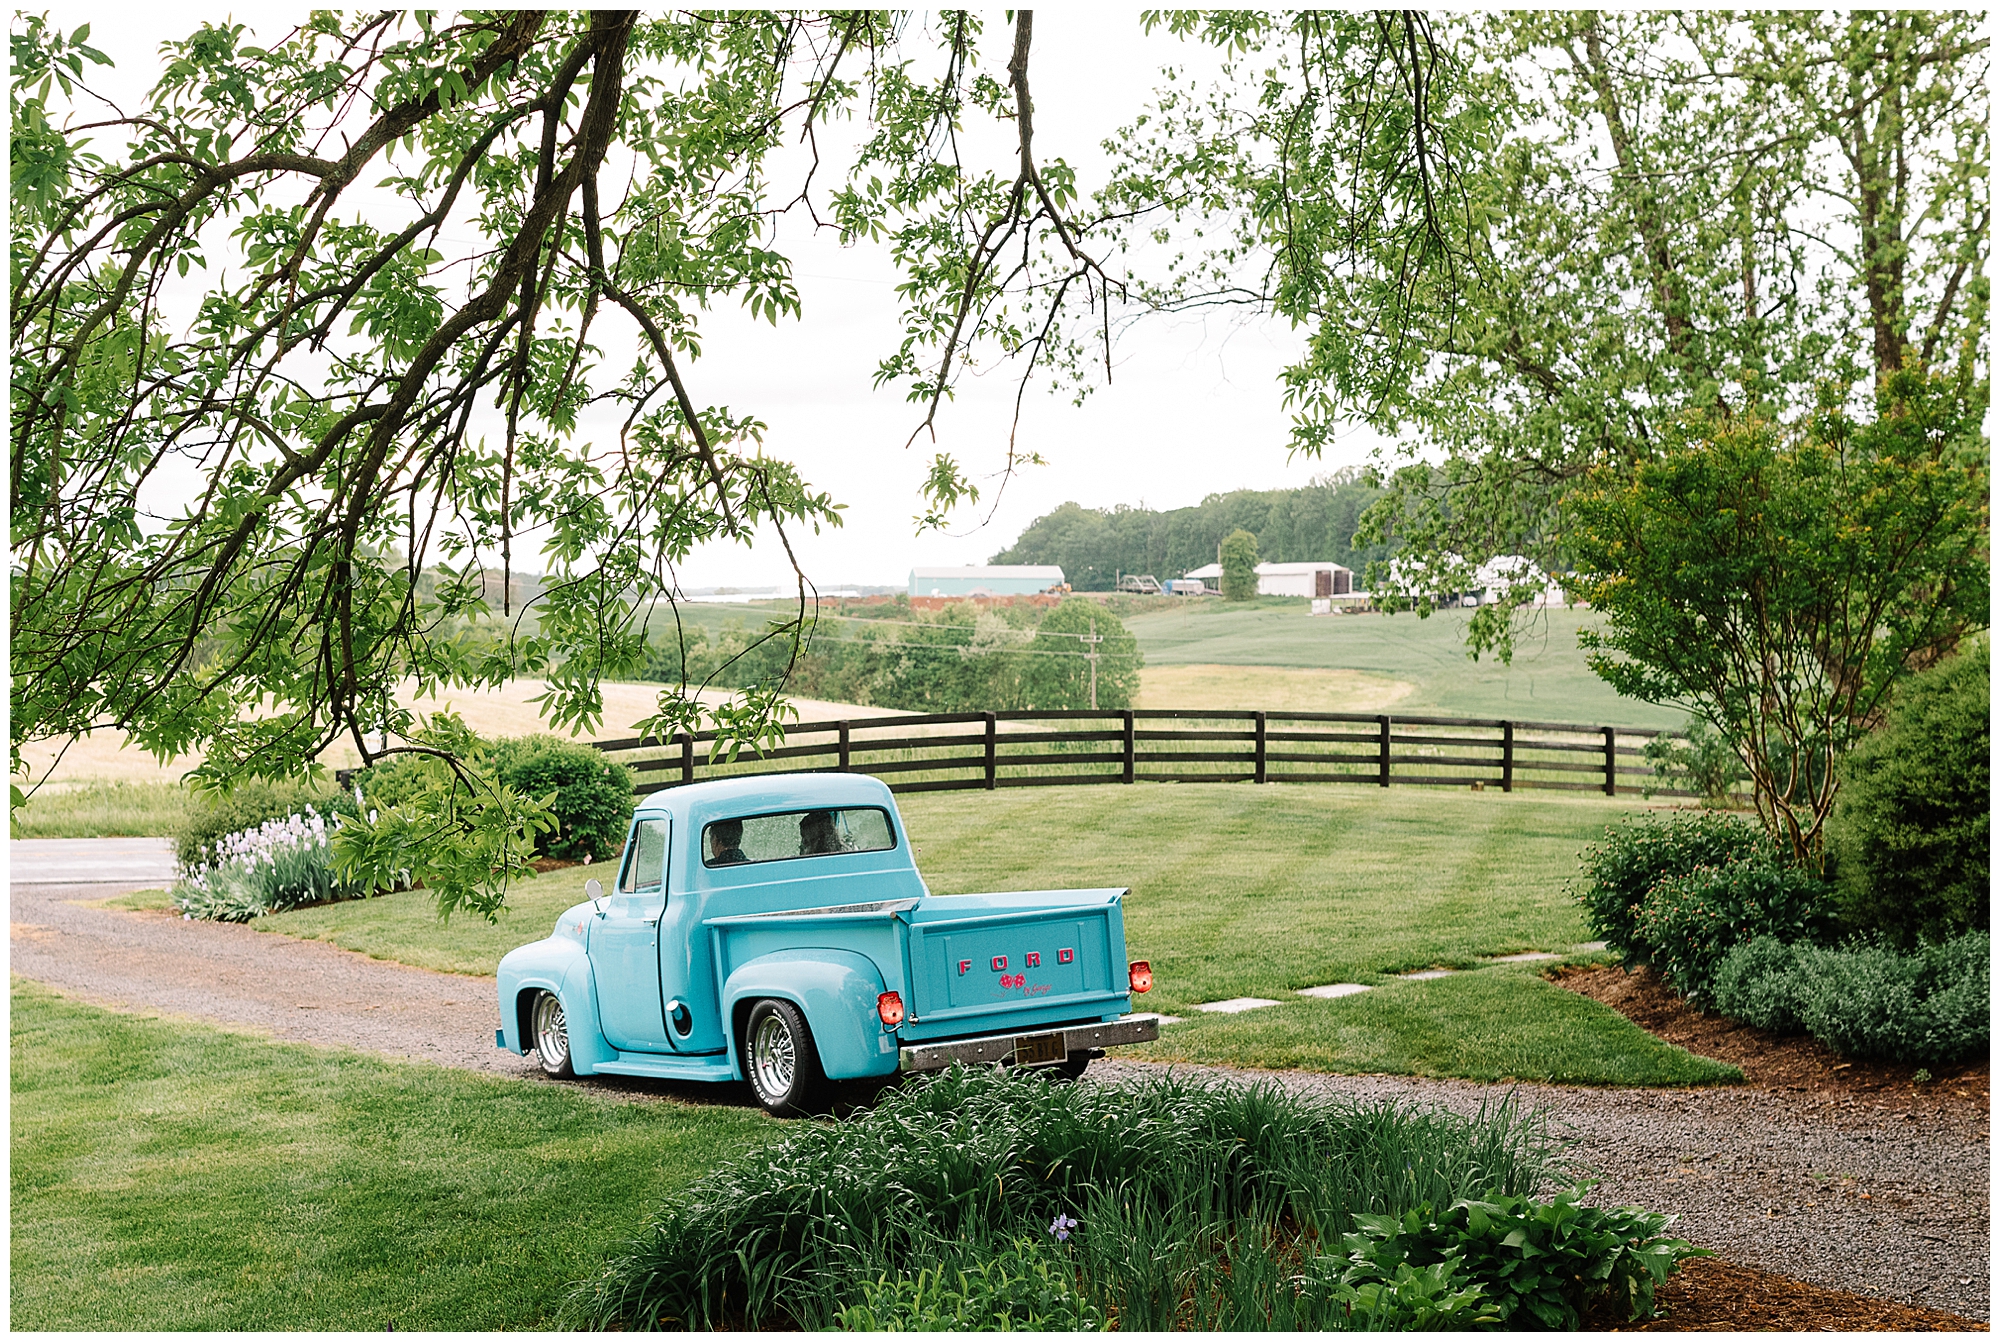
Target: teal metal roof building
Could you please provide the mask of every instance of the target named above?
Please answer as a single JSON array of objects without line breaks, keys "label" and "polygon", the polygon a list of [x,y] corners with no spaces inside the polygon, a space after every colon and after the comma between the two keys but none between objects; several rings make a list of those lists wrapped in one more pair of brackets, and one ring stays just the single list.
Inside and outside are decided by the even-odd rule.
[{"label": "teal metal roof building", "polygon": [[1064,582],[1063,569],[1054,565],[967,565],[958,567],[916,567],[910,571],[909,595],[913,597],[954,597],[1029,595],[1043,592]]}]

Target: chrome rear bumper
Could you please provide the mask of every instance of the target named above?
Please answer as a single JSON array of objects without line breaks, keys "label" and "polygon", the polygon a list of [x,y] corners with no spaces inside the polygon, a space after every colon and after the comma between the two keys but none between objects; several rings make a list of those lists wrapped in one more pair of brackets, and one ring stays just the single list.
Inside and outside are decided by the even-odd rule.
[{"label": "chrome rear bumper", "polygon": [[1063,1037],[1065,1055],[1107,1047],[1158,1039],[1158,1021],[1155,1015],[1126,1016],[1116,1021],[908,1045],[900,1049],[900,1070],[905,1072],[937,1070],[956,1062],[968,1064],[1003,1064],[1012,1062],[1018,1039],[1036,1039],[1060,1033]]}]

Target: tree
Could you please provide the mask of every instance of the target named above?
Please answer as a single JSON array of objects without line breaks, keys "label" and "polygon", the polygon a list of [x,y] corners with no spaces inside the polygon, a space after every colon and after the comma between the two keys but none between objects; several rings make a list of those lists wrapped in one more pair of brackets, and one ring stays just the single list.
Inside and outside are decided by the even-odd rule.
[{"label": "tree", "polygon": [[1353,543],[1361,514],[1380,493],[1360,482],[1360,469],[1349,467],[1299,488],[1267,491],[1241,490],[1209,495],[1198,505],[1165,511],[1121,505],[1109,510],[1086,509],[1069,502],[1030,523],[1012,545],[992,557],[991,563],[1059,564],[1077,590],[1113,591],[1118,573],[1153,573],[1163,580],[1215,561],[1219,542],[1238,527],[1255,532],[1259,555],[1273,561],[1331,561],[1359,571],[1371,560],[1388,558],[1386,546],[1358,547]]},{"label": "tree", "polygon": [[1143,662],[1135,637],[1100,601],[1074,597],[1057,605],[1044,616],[1019,661],[1018,681],[1021,707],[1031,710],[1122,709],[1132,707],[1139,692],[1139,670]]},{"label": "tree", "polygon": [[1221,588],[1225,599],[1236,601],[1251,599],[1258,594],[1259,586],[1257,573],[1258,551],[1255,535],[1246,530],[1239,529],[1223,539],[1218,553],[1222,569]]},{"label": "tree", "polygon": [[[1521,553],[1552,574],[1569,569],[1557,522],[1566,495],[1595,471],[1649,461],[1686,412],[1797,423],[1817,406],[1823,380],[1857,388],[1856,414],[1908,358],[1963,380],[1966,398],[1983,402],[1988,375],[1987,41],[1976,14],[1958,12],[1537,11],[1492,13],[1444,22],[1438,40],[1459,59],[1436,70],[1437,218],[1449,230],[1387,321],[1367,295],[1402,255],[1396,237],[1382,237],[1373,267],[1357,267],[1337,221],[1352,185],[1305,113],[1311,90],[1334,96],[1338,83],[1308,79],[1275,42],[1248,55],[1235,83],[1189,88],[1126,144],[1133,177],[1175,185],[1212,240],[1146,291],[1164,307],[1264,306],[1304,327],[1307,351],[1283,379],[1299,451],[1320,452],[1343,418],[1364,417],[1406,446],[1379,462],[1389,492],[1371,512],[1366,536],[1394,542],[1406,573],[1434,575]],[[1474,614],[1472,648],[1510,651],[1514,606],[1506,601]],[[1366,575],[1373,591],[1392,586],[1386,563]]]},{"label": "tree", "polygon": [[[707,308],[727,301],[773,322],[798,318],[801,304],[775,230],[784,215],[885,245],[902,272],[906,326],[879,379],[905,386],[934,438],[954,382],[976,353],[1017,359],[1022,377],[1088,378],[1123,281],[1102,263],[1125,223],[1185,202],[1145,180],[1087,208],[1069,166],[1038,148],[1031,90],[1032,12],[1019,11],[998,38],[1005,66],[990,74],[981,19],[951,12],[926,25],[892,14],[491,12],[316,14],[273,42],[211,24],[170,45],[161,81],[129,112],[94,91],[89,33],[22,18],[11,43],[11,760],[24,744],[113,727],[162,758],[202,750],[201,783],[302,775],[339,738],[374,760],[373,734],[448,763],[454,780],[405,814],[343,829],[342,854],[364,874],[410,869],[451,909],[497,910],[545,814],[461,757],[455,732],[392,707],[399,680],[431,689],[545,675],[551,725],[590,727],[601,718],[600,678],[640,669],[646,616],[673,599],[672,567],[705,540],[839,524],[837,501],[761,450],[755,410],[704,404],[696,372]],[[1366,247],[1324,246],[1371,274],[1385,239],[1401,237],[1419,275],[1443,234],[1427,132],[1441,59],[1420,15],[1170,19],[1188,38],[1238,49],[1300,35],[1337,96],[1313,89],[1318,157],[1350,162],[1363,197],[1334,215],[1367,222]],[[776,741],[784,719],[782,678],[706,713],[725,755]],[[979,495],[949,452],[936,453],[921,523]],[[509,598],[517,548],[535,548],[548,577],[529,626]],[[691,729],[705,712],[686,685],[669,687],[643,730]],[[466,642],[450,632],[488,614],[487,566],[499,570],[499,638]],[[973,123],[998,127],[1013,146],[996,168],[969,159]],[[796,656],[807,630],[810,583],[799,573],[799,618],[770,633]],[[859,147],[835,164],[821,132],[851,117]],[[161,508],[176,472],[200,479],[198,497]]]},{"label": "tree", "polygon": [[1601,465],[1567,501],[1561,541],[1575,558],[1577,587],[1608,618],[1608,629],[1580,635],[1595,670],[1624,695],[1687,707],[1715,726],[1736,748],[1749,772],[1755,803],[1773,837],[1803,865],[1823,865],[1824,827],[1838,791],[1837,762],[1885,715],[1900,681],[1940,659],[1988,619],[1985,455],[1978,428],[1986,406],[1966,400],[1959,383],[1911,369],[1884,381],[1873,420],[1859,425],[1842,412],[1837,392],[1803,430],[1745,415],[1693,417],[1657,457],[1630,467]]}]

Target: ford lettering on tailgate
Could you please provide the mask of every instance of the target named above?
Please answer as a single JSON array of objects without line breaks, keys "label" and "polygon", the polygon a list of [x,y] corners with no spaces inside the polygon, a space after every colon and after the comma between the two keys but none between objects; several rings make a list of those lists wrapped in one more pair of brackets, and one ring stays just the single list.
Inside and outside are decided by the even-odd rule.
[{"label": "ford lettering on tailgate", "polygon": [[1104,929],[1101,920],[1062,920],[972,930],[943,937],[943,958],[950,968],[946,978],[946,1006],[953,1009],[1100,991],[1108,985],[1091,979],[1101,978],[1104,958]]}]

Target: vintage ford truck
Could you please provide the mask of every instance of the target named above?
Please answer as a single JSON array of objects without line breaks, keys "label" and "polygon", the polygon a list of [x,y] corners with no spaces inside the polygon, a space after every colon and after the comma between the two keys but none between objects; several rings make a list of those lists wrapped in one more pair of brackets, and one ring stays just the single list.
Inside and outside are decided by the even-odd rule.
[{"label": "vintage ford truck", "polygon": [[1151,988],[1150,966],[1126,961],[1120,889],[933,896],[923,883],[889,788],[870,776],[826,773],[753,776],[664,789],[638,804],[613,891],[589,881],[590,900],[562,913],[550,937],[509,952],[498,968],[499,1046],[520,1055],[533,1049],[551,1076],[613,1074],[717,1082],[746,1079],[773,1114],[807,1112],[820,1102],[825,1082],[942,1068],[954,1060],[1057,1069],[1075,1077],[1102,1047],[1157,1038],[1156,1017],[1130,1014],[1131,994]]}]

